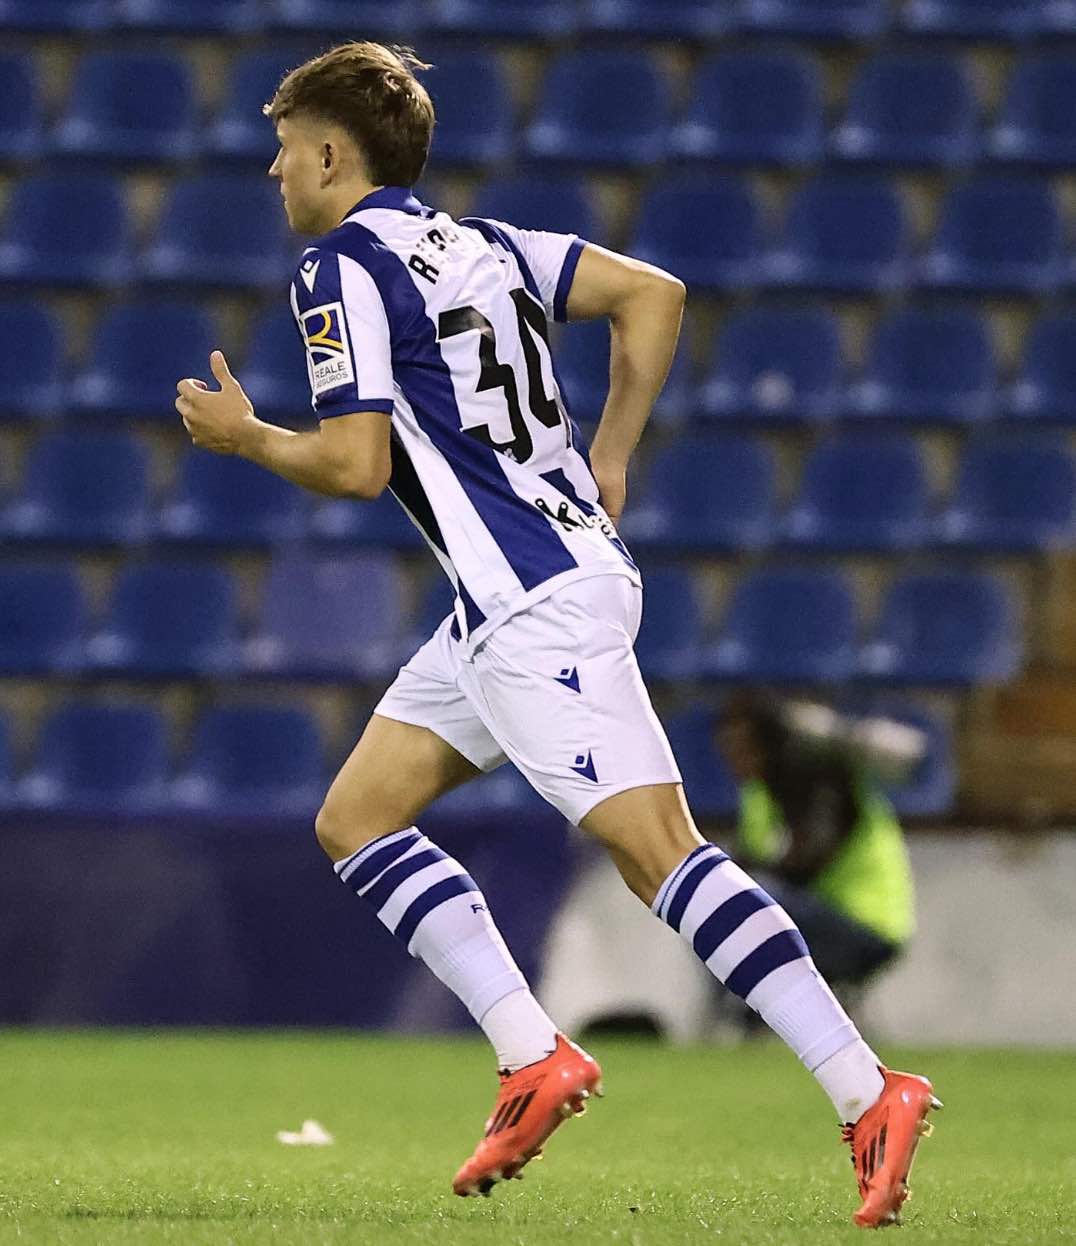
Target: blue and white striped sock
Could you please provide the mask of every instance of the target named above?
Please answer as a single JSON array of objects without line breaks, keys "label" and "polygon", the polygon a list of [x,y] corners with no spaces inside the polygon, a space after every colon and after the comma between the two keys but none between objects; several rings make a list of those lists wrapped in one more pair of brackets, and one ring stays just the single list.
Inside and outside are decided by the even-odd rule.
[{"label": "blue and white striped sock", "polygon": [[424,962],[445,985],[456,994],[493,1043],[500,1067],[512,1070],[540,1059],[555,1047],[555,1026],[538,1004],[490,916],[484,896],[463,866],[413,827],[378,838],[332,867],[340,879],[374,909],[382,923],[404,943],[409,953]]},{"label": "blue and white striped sock", "polygon": [[875,1100],[883,1087],[877,1059],[816,969],[801,934],[787,913],[716,845],[704,844],[692,851],[663,883],[652,905],[653,912],[689,941],[710,972],[758,1013],[820,1081],[844,1121],[853,1120]]}]

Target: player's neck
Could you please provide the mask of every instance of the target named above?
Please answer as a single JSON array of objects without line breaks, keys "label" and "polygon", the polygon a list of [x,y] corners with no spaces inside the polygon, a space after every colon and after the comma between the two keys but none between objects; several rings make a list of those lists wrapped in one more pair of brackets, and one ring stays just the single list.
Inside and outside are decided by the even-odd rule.
[{"label": "player's neck", "polygon": [[369,195],[382,188],[363,179],[353,179],[333,191],[331,199],[326,202],[325,226],[324,233],[337,227],[355,207],[360,202]]}]

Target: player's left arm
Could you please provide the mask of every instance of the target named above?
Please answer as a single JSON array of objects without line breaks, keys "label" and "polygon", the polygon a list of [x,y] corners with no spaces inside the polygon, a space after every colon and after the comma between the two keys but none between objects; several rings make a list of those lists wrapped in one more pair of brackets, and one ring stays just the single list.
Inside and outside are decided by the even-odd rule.
[{"label": "player's left arm", "polygon": [[603,505],[614,521],[619,518],[626,496],[626,469],[672,364],[680,329],[686,291],[684,284],[671,274],[644,262],[587,243],[579,255],[566,304],[568,320],[608,317],[611,328],[610,385],[602,416],[590,450],[591,461]]},{"label": "player's left arm", "polygon": [[323,421],[315,431],[294,432],[257,419],[251,401],[231,372],[222,352],[213,351],[209,364],[221,389],[212,391],[194,377],[179,381],[175,405],[195,445],[218,453],[240,455],[299,485],[320,494],[374,499],[386,488],[391,473],[390,420],[385,412],[356,410]]}]

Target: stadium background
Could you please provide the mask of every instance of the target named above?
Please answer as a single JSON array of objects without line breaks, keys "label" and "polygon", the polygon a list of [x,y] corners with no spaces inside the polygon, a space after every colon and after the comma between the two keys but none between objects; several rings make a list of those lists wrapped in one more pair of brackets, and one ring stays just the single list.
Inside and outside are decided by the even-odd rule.
[{"label": "stadium background", "polygon": [[[927,729],[930,758],[895,800],[911,825],[922,892],[921,1006],[957,1012],[956,1035],[980,1032],[982,999],[953,1000],[952,981],[996,972],[990,948],[1037,947],[1040,966],[1070,945],[1076,774],[1076,464],[1076,339],[1073,160],[1076,155],[1076,11],[1044,0],[819,0],[353,3],[349,0],[0,0],[0,805],[6,854],[0,890],[0,1020],[11,1023],[310,1023],[425,1029],[460,1024],[460,1011],[334,883],[310,831],[321,793],[390,675],[448,608],[447,586],[387,497],[374,505],[319,501],[247,464],[190,450],[171,405],[177,377],[207,374],[208,350],[220,344],[263,417],[300,427],[310,418],[302,355],[284,293],[300,245],[286,237],[276,188],[263,176],[275,147],[260,108],[283,71],[341,35],[411,42],[435,67],[425,77],[441,117],[421,197],[448,210],[577,233],[667,266],[691,289],[682,350],[640,451],[623,532],[644,566],[649,590],[639,657],[676,746],[696,813],[721,835],[735,796],[704,725],[730,683],[761,682],[829,695],[853,710],[883,709]],[[540,974],[542,938],[586,850],[508,769],[446,799],[425,824],[478,875],[525,970]],[[573,415],[592,426],[602,401],[608,338],[603,326],[567,326],[557,360]],[[1057,1041],[1076,1033],[1072,1010],[1043,971],[1036,1000],[1002,1004],[1001,1037]],[[1007,968],[1034,995],[1022,957]]]}]

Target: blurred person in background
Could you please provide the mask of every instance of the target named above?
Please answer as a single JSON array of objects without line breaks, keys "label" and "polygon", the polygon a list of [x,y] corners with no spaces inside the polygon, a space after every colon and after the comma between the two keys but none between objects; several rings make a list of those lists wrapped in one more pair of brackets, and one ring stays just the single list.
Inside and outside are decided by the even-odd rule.
[{"label": "blurred person in background", "polygon": [[904,779],[923,757],[924,743],[921,732],[883,718],[851,720],[822,705],[786,702],[765,693],[746,691],[732,695],[716,724],[717,742],[739,786],[739,819],[733,855],[786,910],[804,934],[820,972],[839,991],[856,988],[897,957],[914,931],[914,886],[901,826],[881,784]]}]

